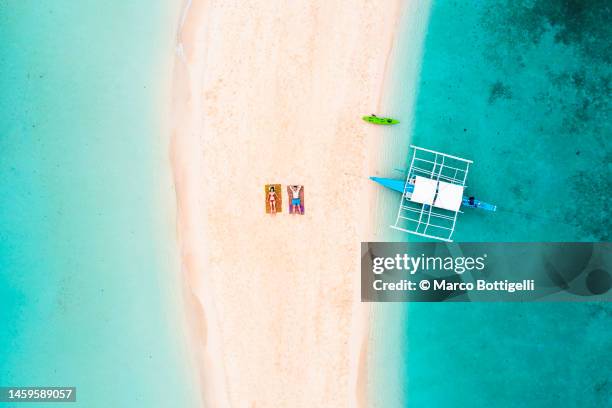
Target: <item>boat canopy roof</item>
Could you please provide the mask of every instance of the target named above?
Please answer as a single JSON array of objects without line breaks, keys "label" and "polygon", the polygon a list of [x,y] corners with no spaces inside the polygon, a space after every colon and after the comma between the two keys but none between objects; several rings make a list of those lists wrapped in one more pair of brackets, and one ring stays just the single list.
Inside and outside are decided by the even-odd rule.
[{"label": "boat canopy roof", "polygon": [[414,189],[410,201],[418,203],[432,205],[436,196],[437,184],[437,180],[430,179],[420,176],[416,176],[414,182]]},{"label": "boat canopy roof", "polygon": [[457,212],[461,206],[463,195],[463,187],[460,185],[430,179],[420,176],[416,176],[414,180],[414,188],[410,200],[413,202],[430,205],[444,209]]},{"label": "boat canopy roof", "polygon": [[438,182],[438,192],[433,206],[451,211],[458,212],[462,202],[463,192],[464,189],[463,186],[455,184],[443,182]]}]

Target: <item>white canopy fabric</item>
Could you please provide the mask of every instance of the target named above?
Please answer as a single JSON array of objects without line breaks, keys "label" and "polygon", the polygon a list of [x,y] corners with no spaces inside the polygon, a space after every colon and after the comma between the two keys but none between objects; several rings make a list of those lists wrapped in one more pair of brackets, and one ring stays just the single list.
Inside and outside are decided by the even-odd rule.
[{"label": "white canopy fabric", "polygon": [[414,189],[410,200],[414,202],[431,205],[433,204],[435,195],[436,193],[437,181],[416,175]]},{"label": "white canopy fabric", "polygon": [[448,210],[458,212],[461,205],[464,187],[460,185],[443,182],[438,182],[438,194],[435,201],[434,206]]}]

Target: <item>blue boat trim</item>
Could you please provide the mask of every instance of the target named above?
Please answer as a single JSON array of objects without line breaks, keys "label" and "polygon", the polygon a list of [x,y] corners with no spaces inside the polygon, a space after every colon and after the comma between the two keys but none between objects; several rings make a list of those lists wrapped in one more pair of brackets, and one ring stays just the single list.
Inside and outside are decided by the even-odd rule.
[{"label": "blue boat trim", "polygon": [[[398,192],[403,193],[405,184],[405,180],[386,178],[374,177],[370,177],[371,180],[380,184],[385,187]],[[462,197],[462,206],[471,208],[475,208],[484,210],[489,211],[496,211],[497,207],[496,205],[491,204],[478,200],[474,199],[471,205],[469,197]],[[408,184],[407,189],[408,192],[412,192],[414,188],[413,184]]]}]

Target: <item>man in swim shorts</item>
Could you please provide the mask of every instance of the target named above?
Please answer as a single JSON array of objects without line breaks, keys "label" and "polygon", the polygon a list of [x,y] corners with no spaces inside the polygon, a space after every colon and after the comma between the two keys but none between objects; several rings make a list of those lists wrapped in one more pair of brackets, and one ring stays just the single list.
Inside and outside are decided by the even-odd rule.
[{"label": "man in swim shorts", "polygon": [[300,192],[302,188],[302,186],[298,185],[290,185],[289,188],[291,191],[292,198],[291,201],[290,209],[290,213],[295,214],[301,214],[301,205]]}]

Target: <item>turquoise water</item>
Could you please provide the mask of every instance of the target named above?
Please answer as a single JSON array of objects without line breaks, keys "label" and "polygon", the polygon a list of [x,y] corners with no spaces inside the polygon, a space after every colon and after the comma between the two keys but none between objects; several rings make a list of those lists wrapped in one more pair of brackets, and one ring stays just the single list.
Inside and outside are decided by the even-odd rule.
[{"label": "turquoise water", "polygon": [[[603,1],[584,2],[540,0],[523,1],[489,0],[477,2],[434,1],[425,43],[412,138],[414,144],[475,160],[469,179],[470,190],[477,198],[499,205],[500,212],[492,214],[470,211],[462,215],[454,238],[458,241],[610,241],[611,152],[610,89],[612,53],[609,42],[612,37],[610,4]],[[561,406],[601,407],[612,405],[612,306],[604,304],[420,304],[379,306],[391,333],[400,320],[402,340],[378,357],[383,386],[387,377],[398,394],[387,399],[386,406],[435,407],[538,407]],[[393,377],[401,373],[401,388]]]},{"label": "turquoise water", "polygon": [[172,16],[178,12],[170,2],[125,1],[58,1],[42,3],[32,0],[0,2],[0,152],[0,352],[0,384],[20,386],[49,385],[77,386],[78,403],[65,406],[100,407],[148,407],[191,406],[197,401],[195,384],[187,360],[182,326],[177,277],[178,257],[174,236],[171,178],[167,158],[167,134],[163,131],[164,97],[168,86],[157,78],[170,78],[168,54],[172,52]]}]

